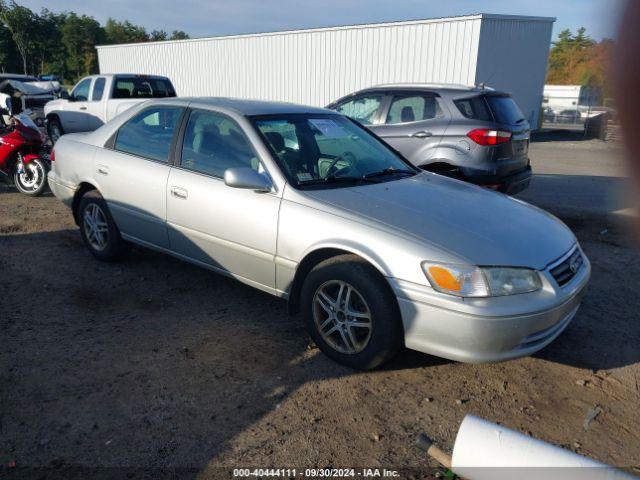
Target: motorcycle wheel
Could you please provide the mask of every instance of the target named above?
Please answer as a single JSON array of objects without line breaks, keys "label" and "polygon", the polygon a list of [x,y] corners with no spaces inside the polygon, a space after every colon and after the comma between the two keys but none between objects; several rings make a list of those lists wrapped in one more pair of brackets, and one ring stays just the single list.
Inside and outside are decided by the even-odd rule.
[{"label": "motorcycle wheel", "polygon": [[17,167],[14,172],[14,182],[18,190],[22,193],[29,196],[38,196],[43,193],[47,185],[47,167],[45,161],[39,158],[36,158],[23,167],[23,171],[19,171]]}]

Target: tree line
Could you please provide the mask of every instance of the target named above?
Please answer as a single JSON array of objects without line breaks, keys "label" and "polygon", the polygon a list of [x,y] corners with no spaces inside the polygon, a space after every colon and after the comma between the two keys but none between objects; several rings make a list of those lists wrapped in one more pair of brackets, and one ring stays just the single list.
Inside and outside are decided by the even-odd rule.
[{"label": "tree line", "polygon": [[74,84],[80,77],[98,72],[97,52],[94,46],[99,45],[185,39],[190,38],[184,31],[176,30],[170,33],[163,30],[154,30],[148,33],[145,28],[126,21],[118,21],[110,18],[104,26],[90,16],[69,12],[55,13],[46,8],[37,13],[11,0],[0,0],[0,71],[33,75],[54,74],[63,79],[66,84]]},{"label": "tree line", "polygon": [[610,69],[610,64],[615,46],[615,41],[606,38],[598,42],[593,39],[586,34],[586,30],[583,26],[577,30],[575,34],[568,29],[563,30],[558,34],[558,38],[552,45],[549,56],[546,83],[560,85],[582,85],[597,86],[603,88],[605,96],[610,96],[608,80]]}]

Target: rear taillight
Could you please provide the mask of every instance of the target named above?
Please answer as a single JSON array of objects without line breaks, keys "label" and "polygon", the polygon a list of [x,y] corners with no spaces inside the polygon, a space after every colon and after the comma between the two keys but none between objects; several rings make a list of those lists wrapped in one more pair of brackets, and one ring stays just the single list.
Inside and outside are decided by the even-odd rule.
[{"label": "rear taillight", "polygon": [[467,133],[468,137],[476,143],[483,146],[489,146],[501,144],[509,142],[511,138],[511,132],[501,130],[481,129],[475,129]]},{"label": "rear taillight", "polygon": [[52,149],[50,153],[50,156],[49,157],[51,162],[55,161],[55,149]]}]

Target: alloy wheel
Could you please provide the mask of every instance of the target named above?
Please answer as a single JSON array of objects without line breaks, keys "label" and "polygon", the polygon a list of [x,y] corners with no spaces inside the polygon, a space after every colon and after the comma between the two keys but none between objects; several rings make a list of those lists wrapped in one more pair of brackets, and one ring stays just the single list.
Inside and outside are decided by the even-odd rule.
[{"label": "alloy wheel", "polygon": [[105,249],[108,243],[109,237],[109,231],[105,213],[102,210],[96,203],[90,203],[84,211],[83,220],[85,236],[91,247],[98,251],[101,251]]},{"label": "alloy wheel", "polygon": [[346,354],[356,354],[362,352],[368,344],[371,337],[372,329],[371,312],[365,300],[355,287],[346,282],[338,280],[331,280],[321,285],[316,291],[313,302],[313,315],[316,327],[325,342],[338,352]]}]

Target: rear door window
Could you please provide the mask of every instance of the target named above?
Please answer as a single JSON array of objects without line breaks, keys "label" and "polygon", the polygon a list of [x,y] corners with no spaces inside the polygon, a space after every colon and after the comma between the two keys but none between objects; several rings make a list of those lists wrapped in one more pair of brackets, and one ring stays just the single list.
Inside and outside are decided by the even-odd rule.
[{"label": "rear door window", "polygon": [[495,120],[499,123],[514,125],[521,122],[525,119],[523,114],[515,102],[512,97],[504,95],[487,95],[486,98],[488,104],[494,116]]},{"label": "rear door window", "polygon": [[159,106],[144,110],[136,115],[124,124],[118,132],[114,147],[115,150],[162,162],[168,162],[169,153],[175,130],[184,108],[179,107]]},{"label": "rear door window", "polygon": [[387,124],[405,123],[433,119],[442,117],[443,113],[436,97],[434,96],[414,95],[412,96],[397,96],[393,98],[386,120]]},{"label": "rear door window", "polygon": [[467,118],[471,119],[487,121],[493,121],[493,118],[486,102],[483,96],[478,96],[469,98],[456,100],[454,102],[461,114]]},{"label": "rear door window", "polygon": [[140,98],[158,98],[175,97],[176,94],[171,84],[167,79],[159,78],[135,77],[117,77],[115,83],[112,98],[117,99]]},{"label": "rear door window", "polygon": [[383,95],[369,95],[367,96],[361,96],[340,104],[336,107],[336,111],[353,119],[365,125],[369,125],[373,123],[382,102]]}]

